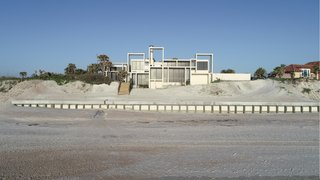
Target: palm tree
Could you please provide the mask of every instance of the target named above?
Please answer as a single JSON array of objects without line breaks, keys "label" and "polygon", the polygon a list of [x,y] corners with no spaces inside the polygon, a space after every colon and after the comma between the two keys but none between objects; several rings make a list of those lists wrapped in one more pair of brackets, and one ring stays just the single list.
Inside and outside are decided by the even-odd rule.
[{"label": "palm tree", "polygon": [[128,72],[124,70],[120,70],[118,73],[118,81],[120,82],[124,82],[127,76],[128,76]]},{"label": "palm tree", "polygon": [[260,67],[255,71],[254,76],[258,79],[262,79],[266,77],[266,70],[264,68]]},{"label": "palm tree", "polygon": [[69,63],[67,67],[66,69],[65,67],[65,74],[68,75],[74,75],[76,71],[76,65],[71,63]]},{"label": "palm tree", "polygon": [[273,73],[274,74],[278,76],[280,78],[282,78],[283,74],[284,76],[285,70],[285,66],[286,65],[282,64],[281,65],[274,68]]},{"label": "palm tree", "polygon": [[97,74],[99,70],[99,64],[90,64],[89,66],[88,64],[87,71],[90,75],[91,74]]},{"label": "palm tree", "polygon": [[93,65],[91,64],[87,66],[87,72],[91,74],[93,74],[94,70],[93,72]]},{"label": "palm tree", "polygon": [[40,76],[44,74],[45,73],[47,72],[44,70],[39,69],[39,71],[38,71]]},{"label": "palm tree", "polygon": [[80,68],[75,70],[75,74],[78,75],[84,74],[88,71],[86,71]]},{"label": "palm tree", "polygon": [[102,55],[98,55],[97,58],[99,62],[100,68],[103,73],[103,75],[106,75],[106,71],[109,70],[112,65],[112,63],[113,62],[109,61],[109,56],[108,56],[104,54],[100,54]]},{"label": "palm tree", "polygon": [[316,79],[318,79],[319,70],[319,66],[314,66],[313,69],[315,76],[316,74]]},{"label": "palm tree", "polygon": [[295,72],[293,71],[291,71],[290,74],[291,80],[294,80],[295,76]]},{"label": "palm tree", "polygon": [[27,76],[27,72],[21,72],[19,73],[21,78],[22,79],[23,79]]}]

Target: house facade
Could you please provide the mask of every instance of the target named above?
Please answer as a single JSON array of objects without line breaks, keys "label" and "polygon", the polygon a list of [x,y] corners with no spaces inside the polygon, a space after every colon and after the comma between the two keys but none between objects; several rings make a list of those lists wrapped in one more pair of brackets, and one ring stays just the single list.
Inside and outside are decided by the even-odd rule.
[{"label": "house facade", "polygon": [[302,78],[315,79],[319,80],[320,78],[319,68],[320,66],[320,61],[315,61],[304,64],[291,64],[285,67],[285,73],[283,77],[284,78],[291,78],[293,75],[293,78]]},{"label": "house facade", "polygon": [[109,71],[105,73],[113,80],[118,80],[117,76],[119,71],[123,70],[129,72],[126,81],[131,83],[134,88],[150,88],[154,89],[159,88],[165,88],[169,86],[203,85],[208,84],[215,80],[237,81],[240,80],[250,80],[250,74],[229,74],[213,73],[213,53],[197,53],[191,58],[185,59],[177,58],[165,59],[165,51],[164,47],[158,47],[150,46],[148,49],[148,53],[139,52],[127,53],[127,63],[121,64],[113,64]]},{"label": "house facade", "polygon": [[112,68],[111,66],[110,68],[106,73],[107,76],[113,81],[118,81],[118,75],[119,71],[127,71],[128,67],[128,65],[124,63],[120,64],[112,64]]},{"label": "house facade", "polygon": [[133,87],[148,87],[153,89],[158,88],[164,88],[168,86],[177,85],[183,86],[190,85],[203,84],[207,84],[211,83],[211,73],[213,69],[213,53],[196,53],[194,58],[186,59],[180,59],[176,58],[166,59],[164,47],[156,47],[150,46],[148,50],[148,56],[144,53],[127,53],[127,59],[129,78],[133,85]]}]

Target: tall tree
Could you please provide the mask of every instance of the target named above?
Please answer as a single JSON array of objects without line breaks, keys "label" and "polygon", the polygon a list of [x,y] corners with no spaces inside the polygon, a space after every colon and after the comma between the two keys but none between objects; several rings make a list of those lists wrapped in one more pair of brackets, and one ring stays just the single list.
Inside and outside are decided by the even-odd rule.
[{"label": "tall tree", "polygon": [[128,72],[124,70],[120,70],[118,73],[118,81],[120,82],[124,82],[127,76],[128,76]]},{"label": "tall tree", "polygon": [[68,75],[74,75],[76,70],[76,65],[72,63],[69,63],[67,67],[65,69],[65,74]]},{"label": "tall tree", "polygon": [[99,64],[90,64],[89,66],[88,64],[87,71],[90,75],[91,74],[97,74],[99,70]]},{"label": "tall tree", "polygon": [[39,76],[43,75],[43,74],[47,72],[44,70],[39,69],[38,72]]},{"label": "tall tree", "polygon": [[262,79],[266,77],[266,70],[264,68],[260,67],[255,71],[254,76],[255,77],[258,79]]},{"label": "tall tree", "polygon": [[86,71],[80,68],[75,70],[75,74],[78,75],[84,74],[88,71]]},{"label": "tall tree", "polygon": [[97,60],[98,58],[100,68],[104,75],[106,75],[106,71],[109,70],[112,65],[112,63],[113,62],[109,61],[109,56],[108,56],[105,54],[101,54],[97,56]]},{"label": "tall tree", "polygon": [[27,72],[21,72],[19,73],[21,78],[22,79],[26,78],[27,74]]},{"label": "tall tree", "polygon": [[319,66],[314,66],[313,69],[315,76],[316,74],[316,79],[318,79],[319,74],[318,76],[319,72]]},{"label": "tall tree", "polygon": [[277,75],[279,78],[282,78],[283,74],[284,76],[285,70],[285,66],[286,65],[282,64],[281,65],[274,68],[273,70],[273,74]]},{"label": "tall tree", "polygon": [[296,72],[292,71],[290,73],[291,80],[293,81],[295,77],[295,73]]}]

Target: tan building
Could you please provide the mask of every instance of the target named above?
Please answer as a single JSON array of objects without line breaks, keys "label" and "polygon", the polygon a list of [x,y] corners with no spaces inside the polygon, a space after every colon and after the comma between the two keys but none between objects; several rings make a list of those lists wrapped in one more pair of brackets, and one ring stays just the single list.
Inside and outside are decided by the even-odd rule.
[{"label": "tan building", "polygon": [[315,62],[310,62],[302,65],[300,64],[292,64],[285,67],[285,73],[283,76],[283,78],[291,78],[293,74],[293,78],[301,78],[318,79],[318,80],[320,79],[320,75],[319,71],[320,61],[313,61]]}]

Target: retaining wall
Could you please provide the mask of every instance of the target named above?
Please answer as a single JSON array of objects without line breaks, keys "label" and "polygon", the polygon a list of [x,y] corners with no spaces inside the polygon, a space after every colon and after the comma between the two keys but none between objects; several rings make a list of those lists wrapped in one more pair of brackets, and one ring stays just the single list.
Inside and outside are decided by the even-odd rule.
[{"label": "retaining wall", "polygon": [[264,102],[223,102],[201,103],[188,102],[184,103],[154,103],[146,102],[130,101],[132,102],[124,101],[57,101],[50,101],[28,100],[22,101],[12,101],[12,104],[16,106],[27,107],[53,108],[56,109],[111,109],[126,110],[149,111],[178,112],[210,113],[319,113],[319,103],[296,102],[286,103]]}]

